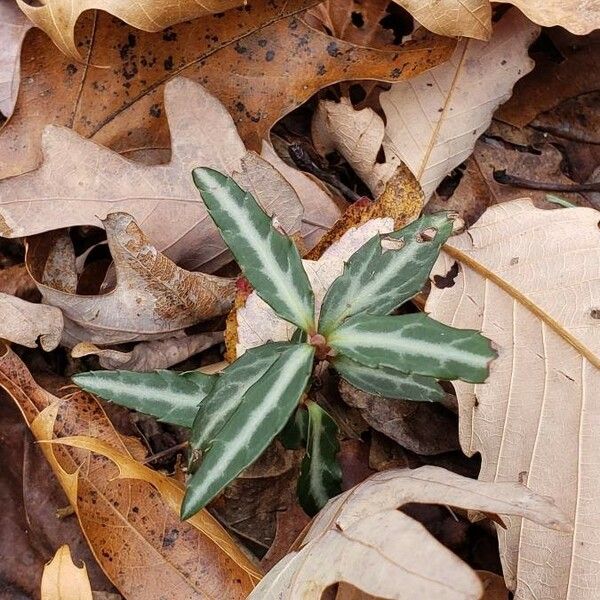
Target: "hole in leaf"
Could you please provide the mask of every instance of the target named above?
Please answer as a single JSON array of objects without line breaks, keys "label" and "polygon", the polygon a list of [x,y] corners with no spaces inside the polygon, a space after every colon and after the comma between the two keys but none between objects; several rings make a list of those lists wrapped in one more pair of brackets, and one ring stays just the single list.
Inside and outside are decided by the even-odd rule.
[{"label": "hole in leaf", "polygon": [[459,264],[455,261],[449,270],[444,276],[436,275],[433,278],[433,284],[439,289],[449,288],[454,286],[456,278],[459,272]]},{"label": "hole in leaf", "polygon": [[357,11],[353,11],[351,14],[351,21],[354,26],[358,28],[362,28],[364,25],[364,18],[361,12]]}]

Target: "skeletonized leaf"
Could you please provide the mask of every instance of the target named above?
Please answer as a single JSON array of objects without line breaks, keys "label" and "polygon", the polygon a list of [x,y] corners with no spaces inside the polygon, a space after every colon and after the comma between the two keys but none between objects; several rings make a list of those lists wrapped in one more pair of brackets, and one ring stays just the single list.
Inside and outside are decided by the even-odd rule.
[{"label": "skeletonized leaf", "polygon": [[523,486],[511,483],[497,484],[484,483],[460,476],[443,469],[428,466],[413,470],[394,469],[379,473],[334,499],[317,515],[303,540],[301,549],[289,554],[272,568],[250,595],[248,600],[275,598],[282,600],[318,600],[326,588],[338,582],[346,582],[372,596],[397,600],[408,598],[434,600],[480,600],[483,590],[480,580],[471,568],[431,536],[423,526],[397,509],[409,502],[444,504],[477,510],[488,513],[514,514],[525,517],[547,527],[568,529],[568,519],[549,499],[536,495]]},{"label": "skeletonized leaf", "polygon": [[406,373],[422,375],[449,380],[458,379],[474,382],[483,382],[487,378],[489,362],[496,356],[487,339],[476,330],[456,329],[438,322],[423,314],[408,314],[399,316],[384,316],[380,317],[358,316],[346,322],[329,336],[328,342],[334,350],[364,365],[371,367],[387,367]]},{"label": "skeletonized leaf", "polygon": [[482,453],[481,481],[522,481],[539,494],[554,498],[558,506],[574,520],[574,531],[567,533],[552,532],[518,519],[507,519],[508,529],[498,529],[503,568],[507,584],[519,600],[542,597],[590,600],[600,596],[600,548],[594,541],[599,525],[600,480],[597,476],[597,458],[600,454],[599,415],[600,407],[600,322],[598,318],[600,303],[600,212],[589,208],[541,210],[525,199],[490,207],[469,231],[451,240],[444,249],[432,274],[443,275],[458,264],[458,271],[452,286],[439,289],[433,285],[426,308],[436,318],[459,327],[480,327],[498,349],[499,356],[492,365],[489,380],[483,385],[454,384],[458,397],[460,442],[466,454]]},{"label": "skeletonized leaf", "polygon": [[191,428],[200,403],[212,389],[216,381],[216,376],[194,371],[183,373],[165,370],[146,373],[139,373],[128,371],[92,371],[72,376],[73,382],[84,390],[123,406],[154,416],[160,421]]},{"label": "skeletonized leaf", "polygon": [[238,359],[216,376],[217,380],[211,392],[198,409],[194,419],[190,444],[194,450],[207,451],[219,431],[239,408],[246,393],[254,384],[260,380],[272,365],[276,362],[283,352],[290,348],[290,344],[280,342],[267,344],[253,349]]},{"label": "skeletonized leaf", "polygon": [[374,236],[347,260],[343,273],[332,284],[323,300],[319,320],[319,331],[326,336],[350,317],[367,312],[371,315],[386,315],[419,292],[426,282],[441,247],[452,233],[453,221],[448,212],[424,216],[398,231],[385,235]]},{"label": "skeletonized leaf", "polygon": [[344,379],[354,386],[364,391],[381,397],[419,401],[441,401],[445,395],[435,378],[412,374],[407,374],[397,370],[384,367],[370,367],[355,361],[345,356],[341,355],[333,358],[332,365]]},{"label": "skeletonized leaf", "polygon": [[85,564],[80,567],[74,565],[68,545],[63,545],[56,552],[52,560],[45,565],[42,576],[40,595],[42,600],[93,600],[92,591]]},{"label": "skeletonized leaf", "polygon": [[80,341],[88,341],[95,344],[111,344],[171,337],[189,326],[225,313],[231,307],[234,293],[234,280],[184,270],[160,253],[130,215],[123,213],[110,213],[104,221],[108,243],[115,266],[117,283],[113,291],[99,295],[79,295],[72,289],[64,289],[62,284],[66,278],[48,278],[48,265],[56,266],[52,259],[55,252],[67,243],[73,252],[72,242],[65,232],[52,232],[29,238],[26,259],[29,270],[46,302],[62,310],[65,320],[65,334],[62,342],[71,346]]},{"label": "skeletonized leaf", "polygon": [[266,373],[244,394],[241,406],[213,438],[210,448],[203,458],[200,466],[190,479],[181,510],[182,518],[188,518],[206,505],[218,492],[256,459],[266,448],[275,436],[282,430],[300,399],[308,383],[312,370],[314,347],[305,344],[293,346],[284,351]]},{"label": "skeletonized leaf", "polygon": [[270,219],[259,206],[251,195],[240,188],[234,180],[213,169],[203,167],[194,169],[193,177],[211,216],[219,228],[220,233],[235,257],[245,275],[261,297],[283,318],[308,331],[314,324],[314,296],[297,249],[291,239],[275,230]]},{"label": "skeletonized leaf", "polygon": [[341,492],[342,471],[336,457],[340,447],[337,437],[339,432],[337,424],[317,403],[311,401],[307,403],[308,423],[306,446],[306,452],[301,464],[301,469],[298,481],[298,495],[301,506],[311,516],[317,513],[330,499]]},{"label": "skeletonized leaf", "polygon": [[0,292],[0,338],[32,348],[36,347],[38,339],[42,348],[46,351],[50,351],[56,348],[60,341],[63,329],[63,315],[58,308],[43,304],[31,303],[11,295]]}]

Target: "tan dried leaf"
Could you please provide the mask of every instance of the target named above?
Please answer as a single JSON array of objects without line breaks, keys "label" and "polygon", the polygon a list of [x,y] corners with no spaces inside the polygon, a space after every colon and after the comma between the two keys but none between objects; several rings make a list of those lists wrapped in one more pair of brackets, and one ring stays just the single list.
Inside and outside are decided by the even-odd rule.
[{"label": "tan dried leaf", "polygon": [[92,591],[85,564],[78,568],[73,562],[68,544],[63,545],[56,552],[53,558],[44,568],[41,584],[41,600],[93,600]]},{"label": "tan dried leaf", "polygon": [[[514,83],[534,67],[526,51],[540,30],[513,8],[496,24],[491,40],[487,42],[462,39],[450,60],[408,81],[392,85],[390,90],[381,94],[380,100],[387,119],[385,128],[382,119],[369,108],[356,112],[348,101],[338,104],[327,102],[322,103],[312,130],[319,147],[325,150],[338,149],[377,195],[401,161],[405,163],[416,177],[428,199],[445,176],[470,155],[477,139],[488,127],[495,109],[509,97]],[[376,157],[382,145],[387,163],[379,164]]]},{"label": "tan dried leaf", "polygon": [[[535,208],[529,200],[518,200],[489,208],[472,228],[447,243],[432,273],[434,283],[426,308],[433,318],[456,327],[479,329],[493,341],[499,353],[486,384],[478,385],[455,382],[459,405],[461,445],[466,454],[482,453],[480,480],[494,482],[517,481],[526,483],[534,492],[555,498],[557,505],[573,520],[574,528],[571,533],[550,531],[530,522],[510,517],[507,530],[499,530],[502,559],[507,586],[521,599],[543,597],[589,600],[600,595],[600,548],[594,541],[600,518],[597,508],[600,498],[600,484],[597,475],[597,458],[600,453],[599,416],[600,352],[600,212],[589,208],[544,210]],[[446,275],[458,262],[458,274],[441,289],[435,288],[436,275]]]},{"label": "tan dried leaf", "polygon": [[32,348],[36,348],[38,339],[43,350],[50,351],[56,348],[60,341],[63,329],[63,315],[58,308],[51,306],[29,302],[8,294],[0,293],[0,338]]},{"label": "tan dried leaf", "polygon": [[54,267],[61,261],[53,260],[54,250],[63,255],[72,244],[65,231],[53,232],[29,238],[26,261],[30,272],[37,283],[45,302],[61,310],[65,320],[63,343],[68,346],[84,341],[102,345],[159,339],[173,336],[187,327],[227,312],[231,306],[234,294],[234,280],[184,270],[161,254],[140,229],[131,216],[124,213],[110,213],[104,221],[109,247],[114,261],[117,283],[111,292],[94,296],[76,294],[74,289],[60,285],[70,278],[59,269],[53,268],[51,279],[47,275],[47,265]]},{"label": "tan dried leaf", "polygon": [[[489,39],[492,26],[491,19],[492,13],[490,0],[394,0],[412,14],[416,20],[431,31],[442,35],[455,36],[462,36],[484,40]],[[578,35],[584,35],[600,27],[600,4],[583,0],[504,0],[517,7],[530,19],[539,25],[550,27],[558,25]]]},{"label": "tan dried leaf", "polygon": [[456,556],[431,536],[423,526],[397,509],[406,503],[415,502],[443,504],[475,509],[488,513],[512,514],[527,518],[547,527],[568,528],[568,521],[551,501],[535,494],[523,486],[511,483],[493,484],[475,481],[439,468],[427,466],[414,470],[398,469],[376,474],[357,486],[330,501],[314,520],[303,541],[300,550],[290,553],[270,571],[248,598],[254,600],[268,598],[317,600],[328,586],[338,582],[346,582],[371,595],[390,599],[425,598],[432,600],[479,599],[484,591],[476,573]]},{"label": "tan dried leaf", "polygon": [[[118,468],[108,461],[89,452],[42,442],[40,446],[71,503],[95,558],[111,581],[128,600],[158,600],[173,597],[175,589],[181,598],[221,599],[241,600],[246,597],[260,575],[253,564],[212,516],[206,511],[202,511],[189,521],[180,522],[178,511],[183,494],[183,488],[173,480],[153,471],[152,480],[120,479]],[[96,400],[91,395],[80,391],[60,399],[38,386],[24,364],[10,349],[5,347],[0,356],[0,385],[13,398],[38,441],[47,441],[73,436],[92,436],[134,462],[145,458],[145,451],[137,440],[119,435]],[[157,490],[163,488],[168,491],[161,495]]]},{"label": "tan dried leaf", "polygon": [[[44,162],[40,168],[30,173],[0,181],[0,234],[6,237],[20,237],[76,225],[95,225],[109,213],[122,211],[131,214],[163,253],[183,267],[212,272],[230,260],[223,241],[207,212],[189,173],[196,166],[209,166],[231,175],[235,173],[256,185],[257,200],[269,215],[275,215],[284,230],[291,235],[298,230],[302,205],[283,176],[258,156],[248,154],[238,134],[233,120],[219,101],[198,84],[183,78],[177,78],[167,83],[165,100],[172,137],[172,158],[169,164],[149,166],[133,162],[108,149],[81,137],[69,129],[50,126],[45,131],[43,138]],[[316,197],[305,197],[313,212],[322,209],[324,222],[333,223],[339,214],[335,206],[333,211],[326,206],[330,199],[322,193]],[[298,172],[299,180],[306,177]]]},{"label": "tan dried leaf", "polygon": [[0,114],[7,118],[11,116],[17,97],[20,80],[20,57],[22,44],[26,34],[32,25],[14,3],[9,0],[5,0],[0,3]]},{"label": "tan dried leaf", "polygon": [[183,361],[194,355],[223,341],[223,332],[210,332],[169,338],[162,340],[138,343],[131,351],[127,352],[110,348],[100,348],[90,342],[81,342],[72,349],[71,355],[75,358],[92,355],[97,355],[101,366],[106,369],[122,369],[130,371],[145,372],[161,369],[166,369]]},{"label": "tan dried leaf", "polygon": [[61,51],[75,58],[82,59],[74,38],[74,31],[77,20],[85,10],[101,9],[108,12],[136,28],[151,32],[159,31],[169,26],[212,13],[219,13],[241,4],[244,0],[179,0],[170,3],[159,0],[139,0],[132,2],[125,0],[105,0],[101,2],[94,0],[46,0],[42,3],[31,3],[24,0],[17,0],[17,4],[35,25],[45,31]]}]

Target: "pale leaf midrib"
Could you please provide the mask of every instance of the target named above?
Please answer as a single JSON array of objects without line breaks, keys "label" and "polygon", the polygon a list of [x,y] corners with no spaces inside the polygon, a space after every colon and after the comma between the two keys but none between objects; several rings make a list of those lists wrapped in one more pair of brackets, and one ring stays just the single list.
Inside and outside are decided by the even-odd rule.
[{"label": "pale leaf midrib", "polygon": [[544,323],[561,338],[589,361],[595,368],[600,369],[600,357],[572,334],[555,319],[506,280],[465,252],[448,244],[442,245],[442,251],[468,267],[486,279],[492,282]]}]

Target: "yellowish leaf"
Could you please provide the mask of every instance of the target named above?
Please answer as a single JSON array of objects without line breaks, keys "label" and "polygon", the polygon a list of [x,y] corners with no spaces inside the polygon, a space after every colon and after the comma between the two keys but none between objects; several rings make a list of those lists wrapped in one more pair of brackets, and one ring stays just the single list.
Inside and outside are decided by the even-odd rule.
[{"label": "yellowish leaf", "polygon": [[41,600],[93,600],[92,592],[85,565],[78,567],[73,563],[70,550],[68,545],[63,545],[56,552],[52,560],[44,568],[41,584]]}]

